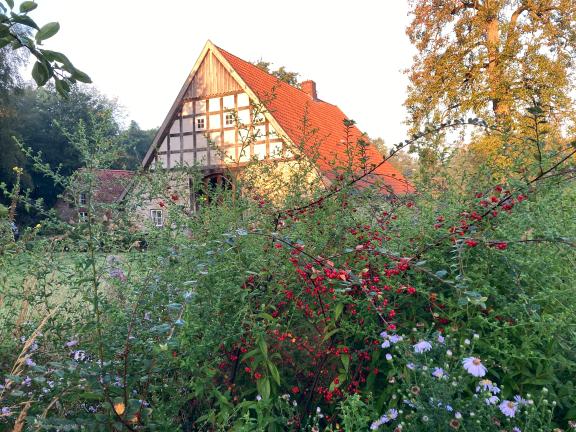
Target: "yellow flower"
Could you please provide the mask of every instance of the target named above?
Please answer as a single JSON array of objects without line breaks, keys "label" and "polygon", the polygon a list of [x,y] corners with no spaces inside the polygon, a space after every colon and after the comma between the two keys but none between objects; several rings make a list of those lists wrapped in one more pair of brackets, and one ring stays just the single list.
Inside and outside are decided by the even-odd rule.
[{"label": "yellow flower", "polygon": [[41,224],[37,224],[35,227],[37,229],[39,229],[43,226]]}]

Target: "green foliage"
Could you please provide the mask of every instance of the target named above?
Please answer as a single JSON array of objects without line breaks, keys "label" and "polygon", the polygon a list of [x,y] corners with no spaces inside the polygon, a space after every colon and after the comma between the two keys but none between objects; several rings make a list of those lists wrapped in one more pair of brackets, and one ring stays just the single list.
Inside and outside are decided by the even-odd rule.
[{"label": "green foliage", "polygon": [[[478,170],[473,177],[461,178],[440,163],[434,181],[419,183],[417,195],[386,197],[378,185],[357,187],[374,169],[361,164],[365,143],[349,143],[347,167],[336,167],[329,189],[313,179],[314,165],[302,161],[294,175],[277,176],[275,161],[251,161],[244,171],[229,171],[227,187],[205,184],[197,167],[183,167],[169,172],[159,169],[138,177],[122,207],[89,201],[87,221],[70,226],[50,216],[0,253],[0,367],[6,380],[0,390],[0,424],[13,428],[21,416],[28,427],[97,430],[267,430],[366,430],[403,423],[403,430],[508,430],[517,425],[526,430],[550,430],[574,420],[575,326],[573,298],[575,243],[571,148],[534,158],[534,164],[515,167],[495,184],[494,172]],[[94,169],[110,167],[118,160],[106,117],[79,126],[66,135],[87,168],[70,177],[53,172],[34,154],[35,168],[69,191],[95,191]],[[142,194],[161,200],[167,223],[161,229],[139,218]],[[485,404],[486,390],[476,390],[481,378],[488,378],[500,388],[498,405]],[[194,211],[180,185],[201,184],[200,211]],[[474,376],[461,364],[466,357],[479,357],[487,369],[485,377]],[[518,405],[512,419],[498,406],[518,395],[534,402]],[[264,187],[283,194],[262,193],[256,180],[266,179]],[[414,350],[421,339],[431,342],[430,350]],[[34,206],[25,195],[19,199]]]},{"label": "green foliage", "polygon": [[[50,22],[40,27],[28,14],[37,8],[37,3],[30,1],[23,1],[16,12],[14,1],[3,0],[0,4],[0,49],[23,50],[35,57],[36,61],[32,70],[32,77],[40,88],[53,79],[55,87],[60,95],[67,96],[72,86],[78,82],[91,83],[91,79],[87,74],[76,68],[64,54],[41,48],[42,42],[56,35],[61,27],[58,22]],[[34,39],[30,38],[33,34]]]},{"label": "green foliage", "polygon": [[298,79],[299,73],[287,71],[284,66],[282,66],[275,70],[269,69],[272,64],[271,62],[267,62],[261,59],[260,59],[252,64],[268,73],[276,77],[281,81],[285,82],[292,86],[299,87],[300,83]]}]

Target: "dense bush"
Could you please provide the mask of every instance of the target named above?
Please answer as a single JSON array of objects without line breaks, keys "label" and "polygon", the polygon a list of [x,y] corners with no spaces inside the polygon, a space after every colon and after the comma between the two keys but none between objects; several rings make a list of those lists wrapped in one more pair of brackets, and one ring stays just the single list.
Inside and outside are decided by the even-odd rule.
[{"label": "dense bush", "polygon": [[[18,425],[31,430],[414,430],[547,430],[565,426],[576,417],[574,288],[575,190],[570,180],[574,149],[568,148],[532,162],[518,158],[505,177],[496,170],[479,170],[455,182],[450,171],[437,166],[434,178],[417,185],[418,194],[386,197],[377,183],[366,187],[372,167],[363,164],[362,143],[350,143],[353,170],[335,172],[333,185],[301,187],[309,172],[286,177],[268,176],[268,190],[285,190],[285,195],[263,196],[254,182],[230,172],[231,189],[210,190],[199,213],[190,214],[183,197],[168,188],[176,174],[157,172],[146,179],[153,194],[164,198],[170,226],[162,229],[145,228],[147,251],[126,246],[134,226],[130,216],[136,203],[127,202],[112,228],[92,214],[87,223],[69,228],[54,220],[25,233],[23,240],[3,249],[0,281],[4,289],[0,295],[0,365],[6,372],[0,392],[0,425]],[[91,184],[90,168],[106,166],[105,143],[91,145],[81,131],[76,140],[88,164],[82,183]],[[275,172],[273,161],[255,163],[261,176]],[[193,169],[181,170],[183,177],[200,175]]]}]

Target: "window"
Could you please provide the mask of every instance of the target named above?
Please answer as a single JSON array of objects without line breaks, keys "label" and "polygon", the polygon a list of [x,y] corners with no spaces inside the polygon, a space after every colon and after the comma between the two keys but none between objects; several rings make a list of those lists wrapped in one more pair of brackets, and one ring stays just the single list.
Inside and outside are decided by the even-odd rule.
[{"label": "window", "polygon": [[80,211],[78,214],[78,216],[79,222],[84,223],[88,221],[88,213],[85,211]]},{"label": "window", "polygon": [[83,192],[79,194],[79,196],[78,200],[79,206],[86,206],[87,204],[87,194]]},{"label": "window", "polygon": [[225,125],[228,126],[232,126],[235,124],[235,120],[234,115],[233,113],[226,113],[225,118]]},{"label": "window", "polygon": [[198,130],[202,130],[205,129],[205,119],[204,117],[200,117],[196,119],[196,127]]},{"label": "window", "polygon": [[155,227],[162,227],[164,222],[163,219],[163,211],[159,209],[152,209],[150,215],[151,215],[151,219]]}]

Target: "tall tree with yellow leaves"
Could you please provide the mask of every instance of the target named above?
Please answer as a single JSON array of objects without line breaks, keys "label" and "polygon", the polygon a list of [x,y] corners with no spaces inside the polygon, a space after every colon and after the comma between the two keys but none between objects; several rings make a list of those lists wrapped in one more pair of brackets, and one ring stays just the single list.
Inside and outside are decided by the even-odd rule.
[{"label": "tall tree with yellow leaves", "polygon": [[574,69],[576,58],[576,2],[572,0],[409,0],[413,19],[407,30],[407,34],[417,50],[412,68],[408,71],[410,82],[406,103],[414,131],[429,123],[438,123],[472,114],[507,127],[519,126],[527,107],[537,104],[544,109],[549,120],[558,124],[569,124],[574,118],[574,103],[570,94],[573,89]]}]

